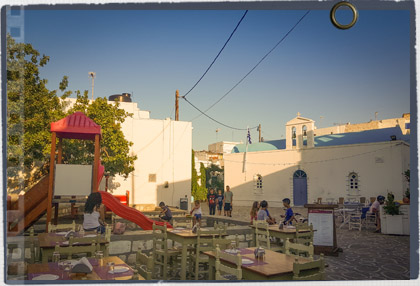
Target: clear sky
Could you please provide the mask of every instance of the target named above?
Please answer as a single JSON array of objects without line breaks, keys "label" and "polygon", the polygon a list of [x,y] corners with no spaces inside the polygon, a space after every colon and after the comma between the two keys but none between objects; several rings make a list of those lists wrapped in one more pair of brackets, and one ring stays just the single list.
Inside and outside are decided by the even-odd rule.
[{"label": "clear sky", "polygon": [[[265,59],[251,75],[207,114],[226,124],[241,128],[262,124],[263,137],[267,140],[284,138],[285,124],[300,112],[302,116],[313,119],[318,128],[331,126],[335,123],[357,123],[370,121],[378,111],[378,119],[398,117],[409,111],[410,87],[410,40],[409,11],[399,10],[360,10],[357,24],[349,30],[339,30],[330,23],[329,10],[315,10],[310,12],[281,45]],[[69,76],[69,90],[92,90],[88,71],[96,72],[95,97],[107,97],[115,93],[130,92],[141,109],[151,111],[151,118],[162,119],[173,115],[175,90],[179,89],[181,95],[187,92],[204,72],[225,42],[243,14],[243,10],[173,11],[145,10],[128,11],[62,10],[25,10],[25,40],[42,53],[50,56],[50,62],[41,71],[41,77],[48,79],[50,89],[57,89],[63,75]],[[212,68],[200,83],[187,97],[194,104],[204,110],[228,91],[275,45],[304,14],[305,10],[250,10],[240,26]],[[207,145],[217,141],[246,140],[246,131],[233,131],[202,116],[193,121],[193,148],[197,150],[207,149]],[[181,99],[180,104],[180,119],[188,121],[200,114]],[[337,17],[344,23],[348,20],[350,12],[340,12]],[[258,133],[253,129],[251,136],[253,141],[258,141]]]}]

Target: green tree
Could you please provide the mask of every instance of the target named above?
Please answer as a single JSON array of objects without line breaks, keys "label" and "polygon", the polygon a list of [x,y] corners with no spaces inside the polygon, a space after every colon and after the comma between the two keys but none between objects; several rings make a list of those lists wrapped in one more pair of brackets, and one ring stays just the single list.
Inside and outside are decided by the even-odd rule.
[{"label": "green tree", "polygon": [[198,184],[198,177],[197,172],[195,168],[195,153],[193,149],[192,151],[192,167],[191,184],[191,194],[194,198],[195,199],[197,198],[199,185]]},{"label": "green tree", "polygon": [[[134,162],[138,156],[128,154],[133,143],[126,140],[122,131],[122,124],[126,118],[133,115],[119,108],[119,102],[109,104],[106,98],[97,98],[89,104],[88,93],[85,91],[83,95],[78,91],[76,91],[77,99],[74,105],[69,109],[68,114],[80,111],[84,113],[97,124],[101,126],[102,137],[101,144],[101,163],[105,166],[105,170],[112,176],[118,174],[127,177],[134,169]],[[82,140],[65,140],[63,146],[63,162],[71,164],[92,164],[94,155],[94,142]]]},{"label": "green tree", "polygon": [[[216,165],[212,164],[207,168],[206,167],[207,184],[207,188],[212,188],[216,190],[222,190],[222,193],[224,193],[224,182],[223,178],[224,170]],[[218,173],[221,175],[213,178],[212,173]]]},{"label": "green tree", "polygon": [[[9,35],[7,35],[7,48],[6,52],[7,64],[7,162],[8,191],[22,190],[22,181],[25,187],[44,174],[47,170],[51,139],[50,128],[50,123],[59,119],[64,115],[62,103],[55,90],[51,91],[46,88],[47,80],[39,78],[40,69],[48,63],[49,57],[41,54],[30,44],[18,43]],[[67,92],[61,95],[61,99],[65,99],[70,93]],[[66,87],[66,76],[60,86]]]}]

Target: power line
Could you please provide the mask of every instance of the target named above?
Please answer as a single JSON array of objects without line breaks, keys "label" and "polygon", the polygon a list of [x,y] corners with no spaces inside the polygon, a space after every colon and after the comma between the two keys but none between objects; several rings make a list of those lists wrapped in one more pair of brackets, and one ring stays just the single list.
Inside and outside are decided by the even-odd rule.
[{"label": "power line", "polygon": [[[184,97],[183,97],[185,101],[191,105],[191,106],[211,120],[221,125],[231,129],[238,130],[247,130],[249,129],[247,128],[239,128],[230,126],[223,123],[209,116],[202,111],[194,105],[187,99]],[[249,128],[250,130],[253,129],[257,128],[259,126],[254,126],[256,127]]]},{"label": "power line", "polygon": [[267,53],[263,56],[259,62],[238,82],[226,93],[213,104],[203,112],[202,112],[191,120],[192,121],[196,119],[211,109],[231,92],[240,84],[241,84],[243,80],[247,77],[264,61],[266,57],[276,49],[286,38],[296,27],[308,14],[310,11],[309,9],[299,20],[283,37],[280,41],[278,41],[274,47]]},{"label": "power line", "polygon": [[221,49],[210,65],[206,70],[202,76],[200,78],[187,93],[182,96],[185,97],[198,85],[198,84],[203,78],[210,69],[217,59],[228,43],[246,15],[248,12],[248,10],[245,11],[245,12],[238,23],[233,31]]}]

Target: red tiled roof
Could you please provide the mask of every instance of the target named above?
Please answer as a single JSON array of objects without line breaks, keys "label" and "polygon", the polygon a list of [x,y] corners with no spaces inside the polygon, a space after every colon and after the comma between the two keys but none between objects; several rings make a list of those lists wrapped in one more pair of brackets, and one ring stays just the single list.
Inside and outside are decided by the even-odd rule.
[{"label": "red tiled roof", "polygon": [[64,138],[75,139],[90,140],[94,140],[96,134],[101,135],[101,127],[97,124],[91,119],[86,116],[83,112],[75,112],[75,113],[64,118],[56,122],[51,122],[51,132],[56,132],[58,138]]}]

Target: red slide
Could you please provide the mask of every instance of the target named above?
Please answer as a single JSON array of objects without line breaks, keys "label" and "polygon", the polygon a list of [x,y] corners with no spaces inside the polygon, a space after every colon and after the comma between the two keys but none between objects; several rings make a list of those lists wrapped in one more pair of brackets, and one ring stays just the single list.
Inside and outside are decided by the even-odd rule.
[{"label": "red slide", "polygon": [[153,223],[161,226],[166,224],[168,228],[172,228],[172,225],[166,222],[154,221],[145,216],[143,213],[133,208],[127,206],[120,203],[120,201],[111,194],[103,191],[98,191],[101,195],[103,204],[110,209],[117,215],[125,219],[135,223],[139,226],[144,230],[153,230]]}]

